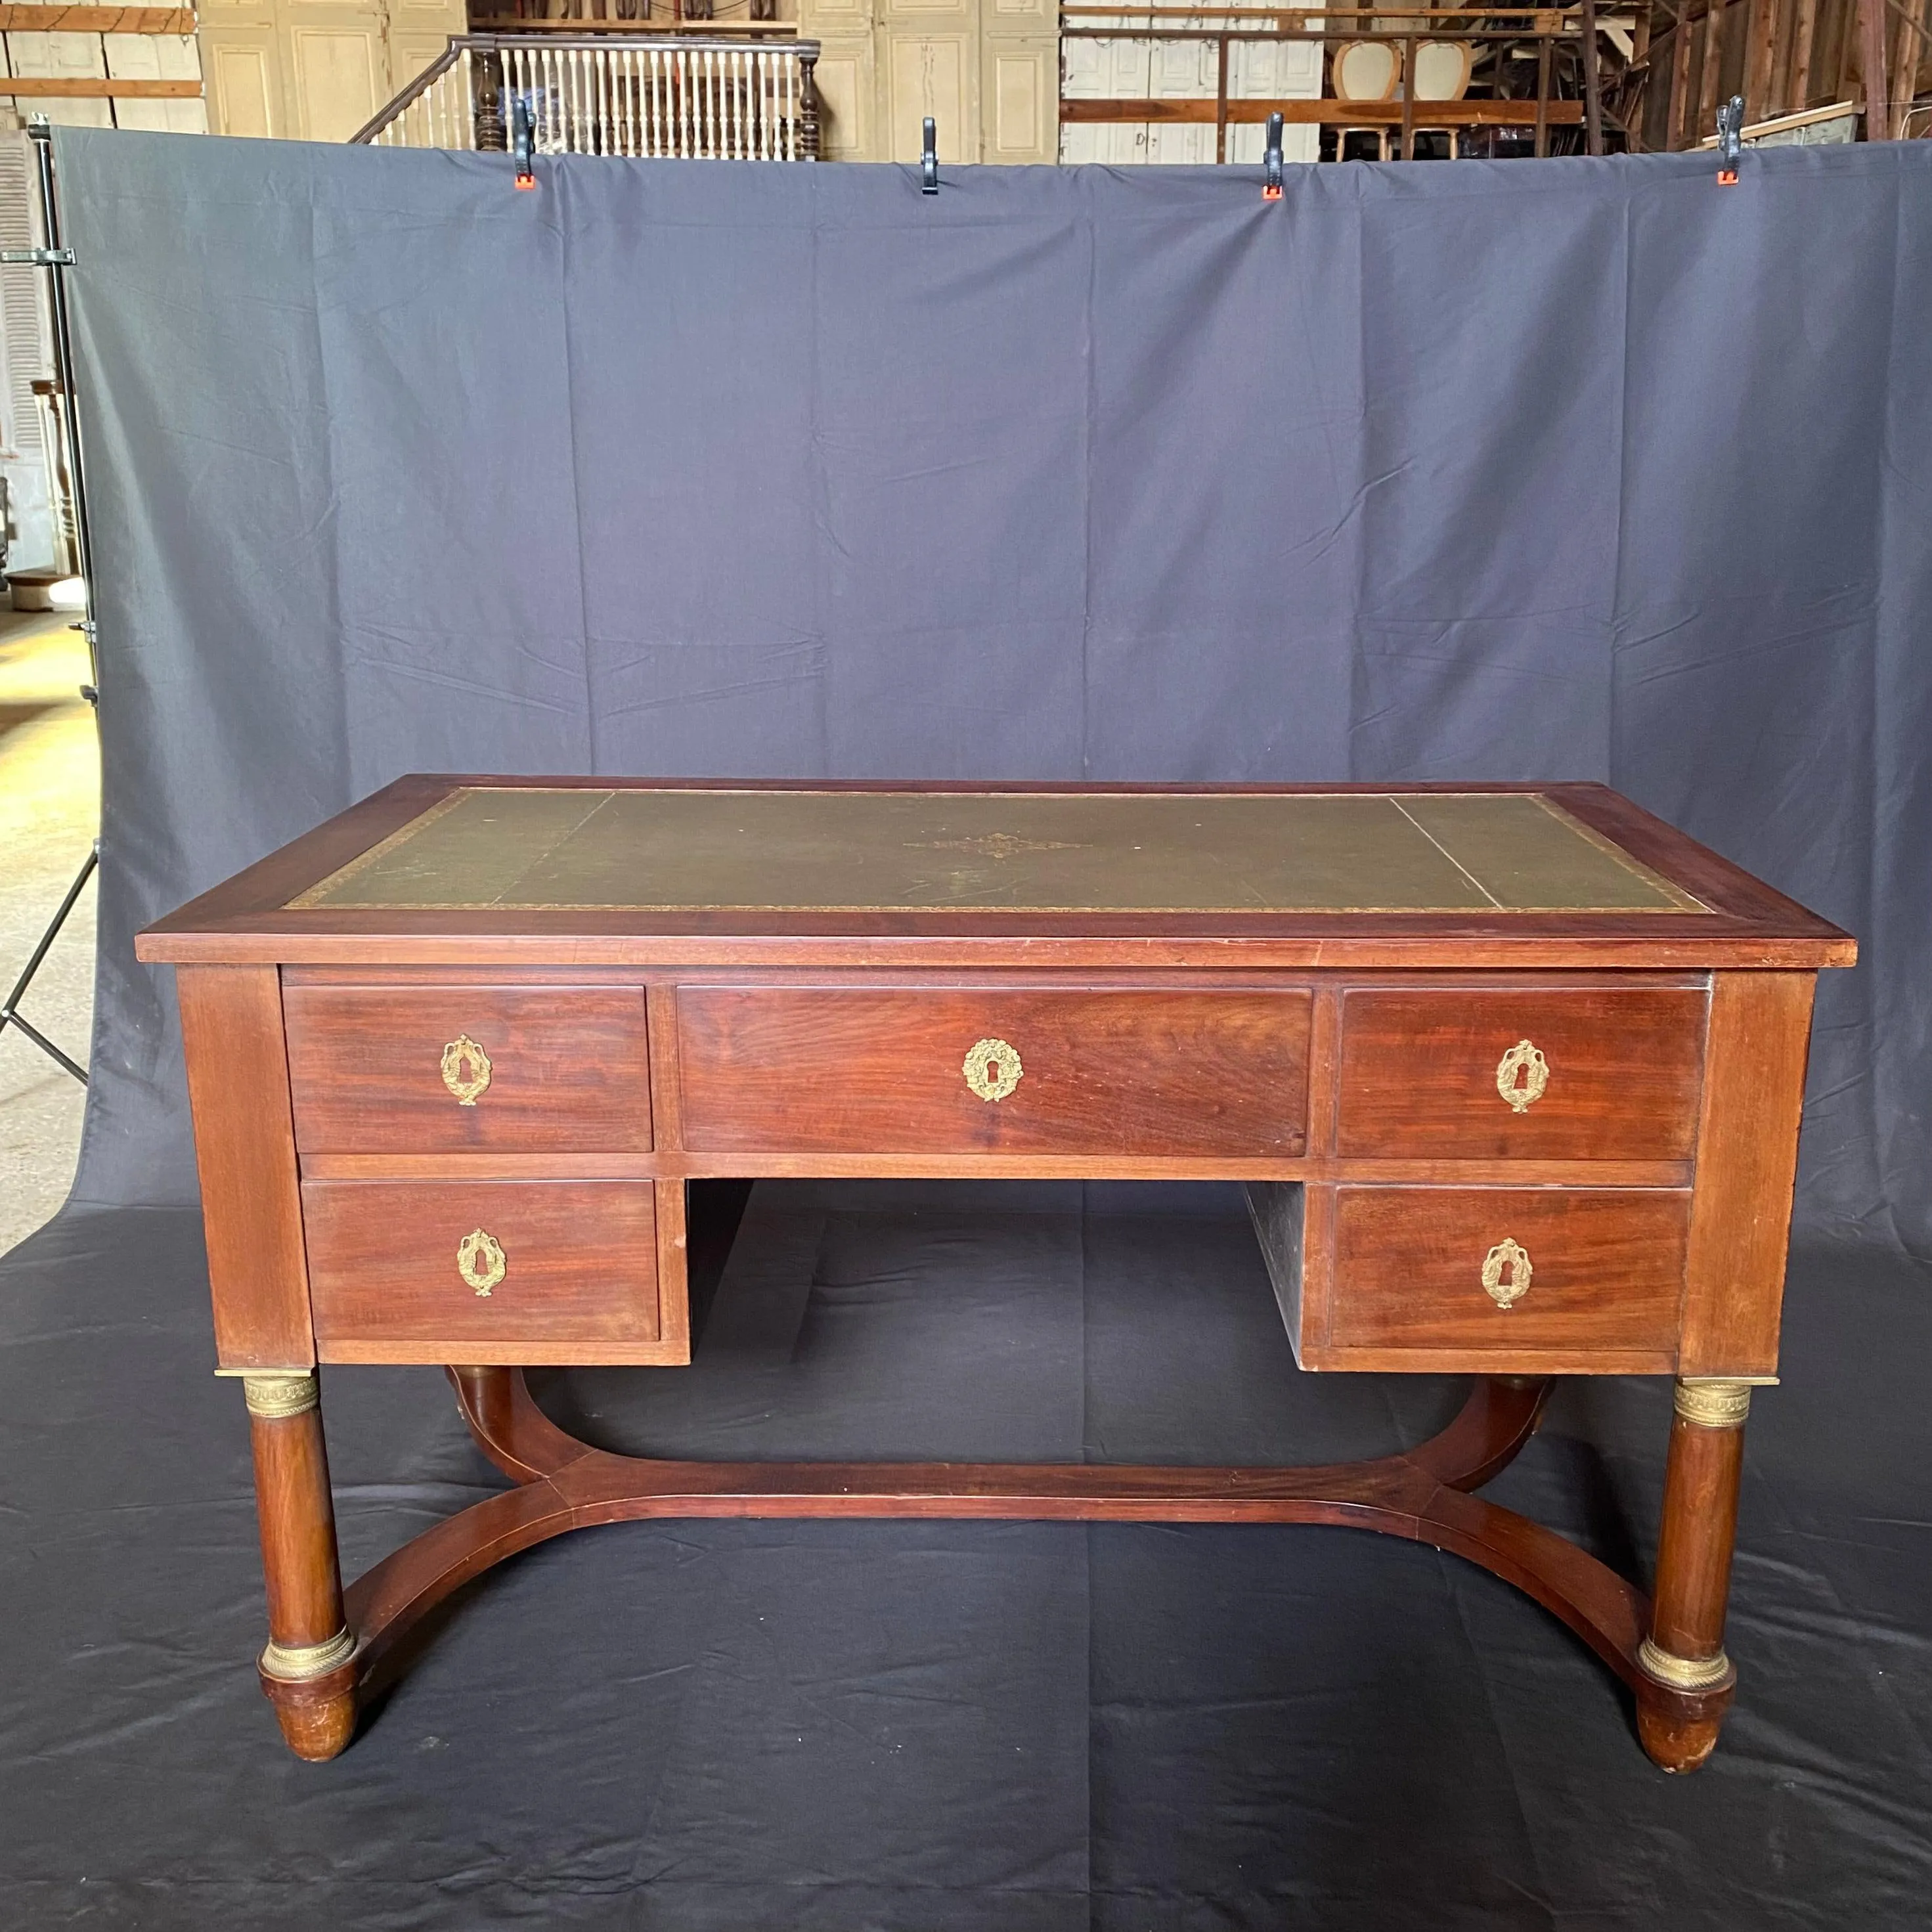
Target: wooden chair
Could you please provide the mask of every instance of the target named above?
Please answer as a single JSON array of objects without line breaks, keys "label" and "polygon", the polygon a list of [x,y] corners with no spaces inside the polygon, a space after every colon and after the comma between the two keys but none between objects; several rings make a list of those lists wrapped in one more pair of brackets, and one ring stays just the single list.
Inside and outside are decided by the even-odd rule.
[{"label": "wooden chair", "polygon": [[1415,47],[1412,73],[1406,82],[1417,106],[1411,134],[1442,131],[1448,135],[1450,158],[1456,158],[1458,150],[1457,130],[1452,126],[1443,130],[1431,127],[1421,112],[1422,103],[1460,100],[1465,97],[1471,79],[1474,51],[1472,43],[1439,40],[1422,42]]},{"label": "wooden chair", "polygon": [[[1340,101],[1385,101],[1396,98],[1402,79],[1401,59],[1394,44],[1378,40],[1352,40],[1337,46],[1331,59],[1330,80],[1334,96]],[[1388,130],[1384,124],[1342,126],[1337,130],[1338,156],[1351,134],[1371,134],[1376,138],[1378,160],[1388,158]]]}]

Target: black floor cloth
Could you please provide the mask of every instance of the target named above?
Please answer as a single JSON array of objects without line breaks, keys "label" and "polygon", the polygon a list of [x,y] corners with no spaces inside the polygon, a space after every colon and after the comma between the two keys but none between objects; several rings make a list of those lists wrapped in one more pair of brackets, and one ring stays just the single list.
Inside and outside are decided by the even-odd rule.
[{"label": "black floor cloth", "polygon": [[[636,1524],[571,1534],[494,1570],[460,1600],[346,1756],[314,1767],[287,1756],[249,1667],[262,1626],[245,1428],[236,1391],[210,1376],[198,1219],[179,1210],[73,1210],[1,1264],[0,1926],[168,1928],[727,1928],[1155,1932],[1182,1928],[1912,1928],[1932,1894],[1932,1675],[1926,1657],[1928,1284],[1870,1250],[1807,1250],[1793,1268],[1784,1386],[1759,1397],[1751,1425],[1730,1637],[1742,1688],[1716,1757],[1694,1778],[1666,1779],[1640,1754],[1622,1690],[1552,1618],[1473,1566],[1393,1539],[1326,1528],[858,1522]],[[1297,1375],[1236,1193],[1224,1188],[762,1183],[756,1190],[690,1370],[553,1373],[534,1384],[557,1418],[614,1448],[704,1455],[1298,1461],[1378,1453],[1430,1433],[1460,1400],[1451,1381]],[[502,1481],[466,1439],[440,1375],[412,1369],[324,1376],[345,1567],[350,1572]],[[1542,1435],[1491,1491],[1642,1574],[1652,1544],[1670,1397],[1666,1382],[1565,1384]]]}]

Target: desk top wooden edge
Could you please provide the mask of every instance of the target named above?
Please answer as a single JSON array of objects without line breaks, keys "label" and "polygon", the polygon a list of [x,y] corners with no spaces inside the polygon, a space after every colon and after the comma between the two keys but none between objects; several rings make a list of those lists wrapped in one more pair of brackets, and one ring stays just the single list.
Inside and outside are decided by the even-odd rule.
[{"label": "desk top wooden edge", "polygon": [[[1601,784],[1205,785],[414,775],[400,778],[149,926],[136,938],[137,957],[153,962],[459,966],[1075,968],[1660,968],[1790,970],[1852,964],[1857,947],[1850,935]],[[1156,798],[1538,796],[1696,903],[1699,909],[1630,911],[1023,910],[982,904],[815,908],[291,905],[299,898],[465,791],[710,792]]]}]

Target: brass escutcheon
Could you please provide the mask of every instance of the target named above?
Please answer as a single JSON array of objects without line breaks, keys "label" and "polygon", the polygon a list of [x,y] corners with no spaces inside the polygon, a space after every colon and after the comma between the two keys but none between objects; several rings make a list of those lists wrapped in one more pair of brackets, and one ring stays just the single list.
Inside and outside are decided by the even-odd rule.
[{"label": "brass escutcheon", "polygon": [[440,1065],[442,1082],[461,1106],[472,1106],[490,1084],[492,1070],[490,1059],[482,1047],[465,1034],[460,1034],[443,1048]]},{"label": "brass escutcheon", "polygon": [[1507,1238],[1491,1248],[1484,1259],[1480,1272],[1483,1288],[1500,1308],[1506,1310],[1528,1293],[1534,1273],[1529,1253],[1512,1238]]},{"label": "brass escutcheon", "polygon": [[1508,1050],[1497,1064],[1496,1084],[1499,1094],[1514,1111],[1521,1114],[1543,1095],[1549,1081],[1549,1070],[1546,1056],[1526,1037]]},{"label": "brass escutcheon", "polygon": [[968,1087],[985,1102],[1002,1101],[1016,1089],[1024,1071],[1018,1052],[1007,1042],[998,1038],[986,1038],[978,1041],[967,1054],[962,1069]]},{"label": "brass escutcheon", "polygon": [[504,1249],[491,1235],[479,1227],[463,1238],[457,1250],[458,1272],[478,1297],[488,1297],[494,1287],[503,1280],[508,1270]]}]

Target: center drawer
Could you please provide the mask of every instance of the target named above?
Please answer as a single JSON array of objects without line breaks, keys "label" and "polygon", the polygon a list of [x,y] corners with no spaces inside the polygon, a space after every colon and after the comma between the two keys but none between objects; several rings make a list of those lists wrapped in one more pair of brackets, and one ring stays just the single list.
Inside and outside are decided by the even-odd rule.
[{"label": "center drawer", "polygon": [[296,1139],[302,1154],[594,1151],[648,1150],[652,1142],[644,987],[477,984],[454,980],[356,985],[290,979],[284,986],[284,1005]]},{"label": "center drawer", "polygon": [[1304,1150],[1310,995],[1305,988],[1241,991],[683,987],[676,995],[684,1144],[705,1152],[1028,1154],[1093,1156],[1298,1157]]}]

